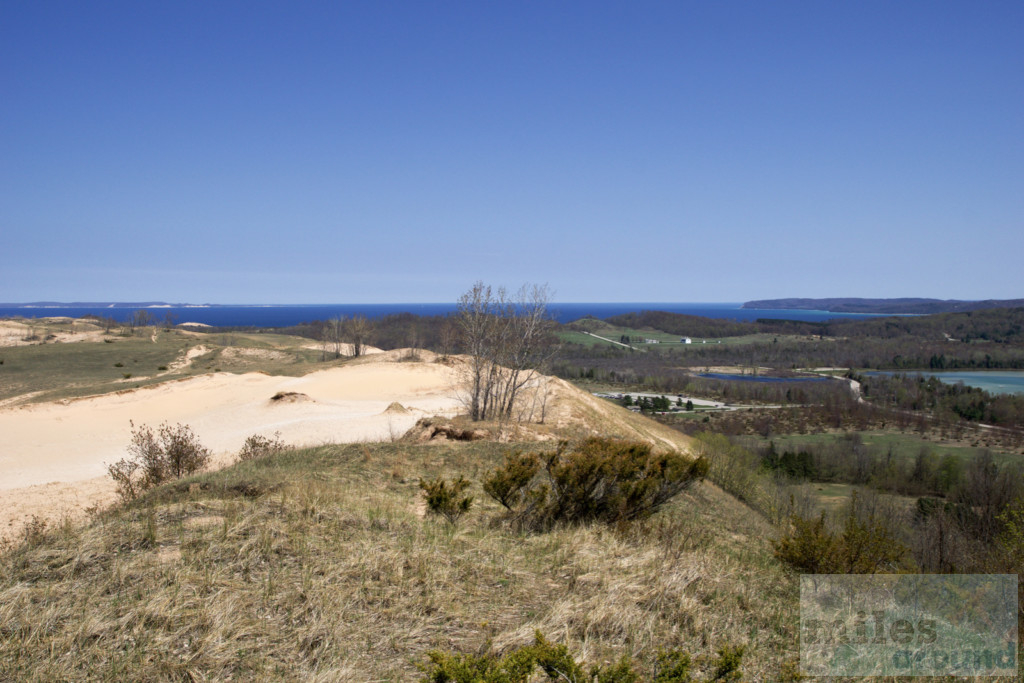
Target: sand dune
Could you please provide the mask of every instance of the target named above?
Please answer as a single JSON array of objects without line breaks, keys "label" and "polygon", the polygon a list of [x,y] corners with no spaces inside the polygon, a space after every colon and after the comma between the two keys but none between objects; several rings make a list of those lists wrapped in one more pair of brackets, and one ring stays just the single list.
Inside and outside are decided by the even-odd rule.
[{"label": "sand dune", "polygon": [[[94,398],[0,409],[0,536],[33,514],[52,513],[57,500],[69,512],[110,498],[114,489],[106,480],[106,465],[123,457],[132,432],[130,422],[155,426],[162,422],[189,424],[204,445],[213,450],[216,465],[230,464],[247,435],[280,433],[284,442],[299,445],[367,440],[385,440],[403,433],[425,414],[454,414],[460,406],[455,394],[456,378],[454,369],[438,363],[394,362],[383,360],[327,370],[296,378],[253,373],[241,375],[212,374]],[[308,399],[300,401],[272,401],[278,392],[304,394]],[[400,402],[409,412],[387,411],[392,402]]]}]

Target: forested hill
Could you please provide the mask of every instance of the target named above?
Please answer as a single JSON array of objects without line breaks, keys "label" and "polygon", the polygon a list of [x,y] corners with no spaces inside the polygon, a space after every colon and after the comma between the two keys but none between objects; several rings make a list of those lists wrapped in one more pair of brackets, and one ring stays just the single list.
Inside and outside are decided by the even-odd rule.
[{"label": "forested hill", "polygon": [[821,310],[840,313],[903,314],[929,314],[959,312],[999,308],[1024,307],[1024,299],[971,301],[916,298],[873,299],[865,298],[786,298],[784,299],[760,300],[746,302],[741,307],[745,309],[805,310]]},{"label": "forested hill", "polygon": [[984,341],[1024,345],[1024,306],[1012,308],[1004,308],[908,317],[884,317],[867,319],[814,322],[761,319],[755,322],[743,322],[699,317],[659,311],[645,311],[610,317],[605,321],[614,325],[636,329],[650,328],[673,334],[712,338],[759,333],[815,334],[827,337],[891,339],[901,337],[940,341]]}]

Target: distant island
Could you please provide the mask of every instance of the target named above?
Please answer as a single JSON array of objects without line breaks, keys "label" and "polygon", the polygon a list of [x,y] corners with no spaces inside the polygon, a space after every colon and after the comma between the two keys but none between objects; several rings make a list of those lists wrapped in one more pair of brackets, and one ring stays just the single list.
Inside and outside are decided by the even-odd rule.
[{"label": "distant island", "polygon": [[1024,299],[968,301],[921,298],[900,298],[882,299],[860,298],[785,298],[783,299],[757,300],[744,303],[741,308],[746,309],[773,310],[816,310],[840,313],[881,314],[929,314],[972,311],[986,309],[1024,307]]}]

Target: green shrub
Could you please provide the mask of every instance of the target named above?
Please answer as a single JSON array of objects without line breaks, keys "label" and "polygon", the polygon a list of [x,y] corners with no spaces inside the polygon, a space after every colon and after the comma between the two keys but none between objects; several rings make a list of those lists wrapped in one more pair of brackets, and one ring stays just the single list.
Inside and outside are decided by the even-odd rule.
[{"label": "green shrub", "polygon": [[505,464],[493,473],[483,484],[484,491],[510,511],[515,511],[523,502],[525,495],[524,490],[538,472],[541,463],[539,455],[535,453],[523,454],[520,450],[505,455]]},{"label": "green shrub", "polygon": [[872,513],[862,520],[857,509],[858,499],[855,491],[842,531],[834,532],[827,529],[824,512],[819,518],[814,520],[793,515],[789,532],[774,543],[776,557],[803,572],[817,574],[867,574],[904,568],[908,550]]},{"label": "green shrub", "polygon": [[460,476],[450,484],[440,477],[429,481],[421,479],[419,483],[420,488],[425,492],[428,510],[433,513],[442,516],[451,524],[455,526],[460,518],[470,509],[474,497],[463,495],[464,491],[469,487],[470,482]]},{"label": "green shrub", "polygon": [[519,648],[499,657],[492,655],[452,654],[434,650],[428,653],[430,664],[419,667],[425,674],[423,683],[523,683],[540,680],[533,675],[539,668],[551,681],[567,681],[571,683],[589,683],[596,681],[603,683],[634,683],[637,678],[598,678],[600,670],[596,668],[589,673],[570,655],[566,646],[550,644],[537,630],[534,645]]},{"label": "green shrub", "polygon": [[688,653],[677,650],[659,652],[657,658],[657,671],[652,683],[690,683],[692,679],[690,671],[691,667],[691,659]]},{"label": "green shrub", "polygon": [[693,461],[677,453],[655,455],[648,444],[598,437],[592,437],[573,445],[562,441],[553,453],[515,453],[506,457],[504,465],[490,475],[483,485],[485,492],[511,511],[514,522],[536,529],[548,528],[559,522],[579,523],[594,520],[612,523],[646,518],[670,499],[706,475],[709,464],[703,457]]},{"label": "green shrub", "polygon": [[790,518],[791,528],[787,534],[774,543],[776,557],[802,572],[812,574],[829,573],[834,565],[837,552],[835,538],[826,527],[825,515],[823,511],[819,518],[813,520],[796,515]]},{"label": "green shrub", "polygon": [[1007,506],[999,516],[999,520],[1004,527],[996,539],[996,548],[1002,560],[1002,568],[1009,571],[1024,566],[1024,499],[1013,505]]},{"label": "green shrub", "polygon": [[[535,631],[535,644],[515,649],[500,657],[493,654],[478,655],[432,651],[428,653],[429,663],[419,667],[424,672],[423,683],[538,683],[543,680],[577,683],[639,683],[643,680],[651,680],[655,683],[693,683],[690,654],[677,650],[659,653],[653,679],[642,679],[627,655],[610,665],[586,668],[575,660],[565,645],[555,645],[546,640],[540,631]],[[711,664],[713,671],[708,681],[739,681],[740,666],[744,648],[725,645],[718,650],[718,656]]]},{"label": "green shrub", "polygon": [[725,644],[718,649],[718,657],[714,665],[714,672],[711,681],[724,681],[731,682],[740,680],[740,667],[743,654],[745,650],[745,646],[732,646]]},{"label": "green shrub", "polygon": [[143,425],[137,429],[132,422],[132,438],[128,448],[130,457],[108,466],[108,473],[114,480],[122,500],[132,500],[142,492],[166,481],[193,474],[206,466],[211,456],[210,451],[201,445],[196,436],[187,425],[178,424],[172,427],[164,422],[155,433],[151,427]]}]

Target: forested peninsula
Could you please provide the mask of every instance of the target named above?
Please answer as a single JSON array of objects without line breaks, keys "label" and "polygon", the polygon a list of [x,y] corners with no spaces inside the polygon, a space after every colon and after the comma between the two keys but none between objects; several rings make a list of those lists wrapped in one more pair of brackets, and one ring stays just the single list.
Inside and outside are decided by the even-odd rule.
[{"label": "forested peninsula", "polygon": [[748,301],[741,306],[745,309],[766,310],[819,310],[842,313],[889,314],[929,314],[972,311],[985,309],[1019,307],[1024,306],[1024,299],[968,301],[962,300],[945,300],[925,298],[890,298],[882,299],[860,298],[785,298]]}]

